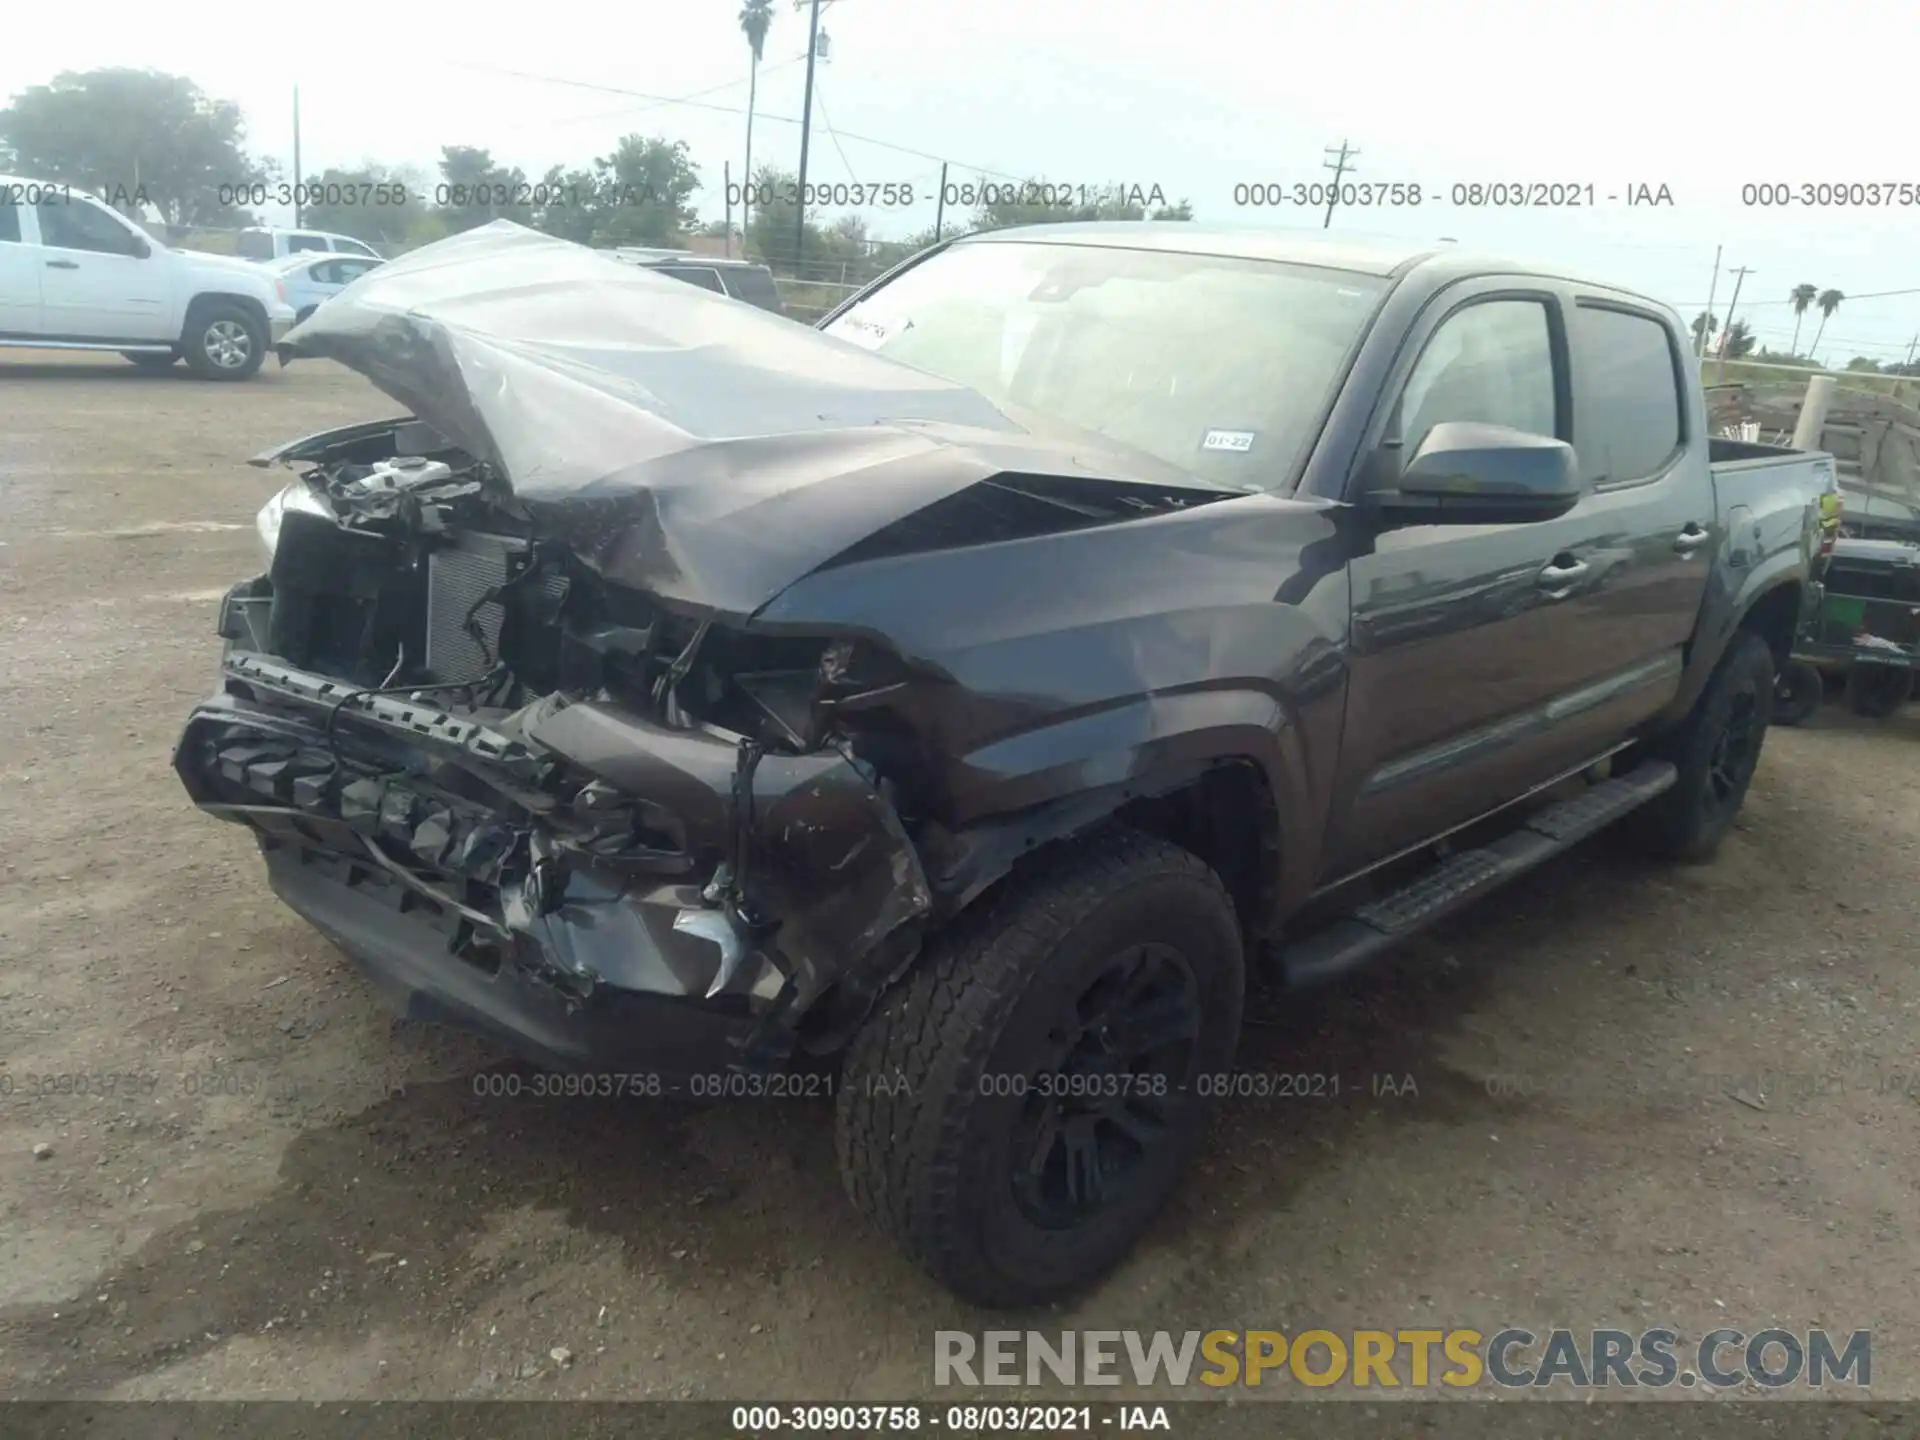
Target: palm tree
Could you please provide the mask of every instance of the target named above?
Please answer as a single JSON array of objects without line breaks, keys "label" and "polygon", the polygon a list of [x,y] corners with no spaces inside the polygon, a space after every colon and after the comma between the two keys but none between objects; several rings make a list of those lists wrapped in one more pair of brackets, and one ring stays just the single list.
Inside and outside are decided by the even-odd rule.
[{"label": "palm tree", "polygon": [[744,0],[737,21],[750,46],[752,62],[746,136],[746,149],[742,195],[742,225],[743,245],[747,229],[753,172],[752,167],[752,133],[757,91],[757,72],[770,26],[773,10],[772,0]]},{"label": "palm tree", "polygon": [[1816,332],[1816,337],[1811,348],[1811,353],[1817,360],[1817,352],[1826,322],[1844,301],[1844,294],[1836,289],[1828,289],[1819,294],[1815,302],[1821,313],[1821,322]]},{"label": "palm tree", "polygon": [[1796,326],[1790,354],[1798,355],[1797,343],[1802,319],[1807,310],[1814,304],[1819,292],[1815,285],[1804,283],[1794,287],[1789,296],[1796,318]]}]

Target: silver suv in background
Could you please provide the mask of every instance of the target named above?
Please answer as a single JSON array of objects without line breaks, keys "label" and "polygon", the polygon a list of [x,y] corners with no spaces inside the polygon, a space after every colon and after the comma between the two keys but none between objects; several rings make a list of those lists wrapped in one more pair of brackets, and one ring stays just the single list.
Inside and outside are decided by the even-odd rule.
[{"label": "silver suv in background", "polygon": [[684,251],[635,247],[615,247],[607,253],[624,262],[642,266],[777,314],[785,314],[772,273],[766,266],[744,260],[699,255]]},{"label": "silver suv in background", "polygon": [[240,231],[234,252],[242,258],[257,261],[273,261],[304,252],[338,253],[380,259],[384,258],[372,246],[357,238],[333,232],[298,229],[281,229],[266,227],[250,227]]}]

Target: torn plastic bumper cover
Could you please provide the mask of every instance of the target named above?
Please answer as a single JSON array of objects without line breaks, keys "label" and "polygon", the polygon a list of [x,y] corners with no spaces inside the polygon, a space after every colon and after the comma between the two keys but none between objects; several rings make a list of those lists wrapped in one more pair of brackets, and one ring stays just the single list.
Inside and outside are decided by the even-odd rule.
[{"label": "torn plastic bumper cover", "polygon": [[772,1068],[792,1054],[804,1020],[854,1023],[890,977],[911,958],[931,896],[919,859],[891,806],[838,748],[783,756],[711,727],[672,731],[607,703],[536,706],[493,725],[450,713],[417,696],[371,695],[237,646],[225,658],[226,691],[194,710],[176,751],[176,769],[199,806],[256,830],[276,893],[376,977],[405,996],[407,1014],[484,1033],[545,1064],[682,1074],[720,1067]]}]

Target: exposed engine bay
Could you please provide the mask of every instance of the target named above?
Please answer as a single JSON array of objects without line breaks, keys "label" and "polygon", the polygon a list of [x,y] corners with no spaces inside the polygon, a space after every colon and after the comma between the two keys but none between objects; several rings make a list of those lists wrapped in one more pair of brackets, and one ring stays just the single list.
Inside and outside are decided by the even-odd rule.
[{"label": "exposed engine bay", "polygon": [[[604,581],[568,545],[540,539],[506,486],[418,421],[338,445],[262,513],[271,569],[230,592],[223,606],[224,696],[194,716],[179,761],[200,802],[260,829],[278,885],[295,858],[353,891],[378,881],[402,911],[433,916],[451,952],[491,976],[509,959],[577,1006],[601,983],[718,1003],[757,1023],[790,1008],[796,1016],[870,960],[874,988],[913,953],[910,925],[933,901],[889,784],[866,751],[901,743],[885,724],[846,725],[907,683],[901,662],[868,642],[746,633]],[[762,1064],[780,1057],[796,1037],[777,1022],[752,1026]],[[845,1002],[859,1008],[869,987],[856,981]],[[842,1017],[822,1012],[812,1022],[830,1032]]]}]

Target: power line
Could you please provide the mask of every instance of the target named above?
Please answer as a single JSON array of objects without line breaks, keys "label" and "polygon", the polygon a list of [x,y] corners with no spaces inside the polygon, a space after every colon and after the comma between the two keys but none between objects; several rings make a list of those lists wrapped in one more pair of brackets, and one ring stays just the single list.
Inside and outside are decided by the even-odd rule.
[{"label": "power line", "polygon": [[847,171],[850,180],[858,184],[858,177],[845,154],[838,134],[831,122],[822,93],[815,98],[821,113],[822,123],[834,145],[837,153]]},{"label": "power line", "polygon": [[[613,86],[491,66],[469,64],[463,68],[522,80],[618,95],[731,115],[746,115],[745,108],[696,99],[661,95]],[[846,130],[838,132],[845,139],[937,163],[944,163],[985,176],[1020,183],[1023,177],[1006,172]],[[755,119],[799,126],[802,119],[760,111]]]},{"label": "power line", "polygon": [[[1920,295],[1920,287],[1879,292],[1869,292],[1858,294],[1848,293],[1844,294],[1844,301],[1849,304],[1860,300],[1915,295]],[[1795,303],[1790,299],[1782,300],[1749,300],[1749,307],[1764,305],[1791,305]],[[1686,302],[1673,307],[1677,309],[1684,309],[1698,306],[1703,307],[1708,302]]]},{"label": "power line", "polygon": [[[637,107],[623,107],[617,110],[598,112],[591,115],[569,117],[558,123],[575,124],[647,113],[671,104],[686,104],[697,99],[746,84],[751,77],[743,77],[682,95],[654,101]],[[806,58],[804,54],[796,54],[786,59],[759,66],[761,75],[797,64]]]}]

